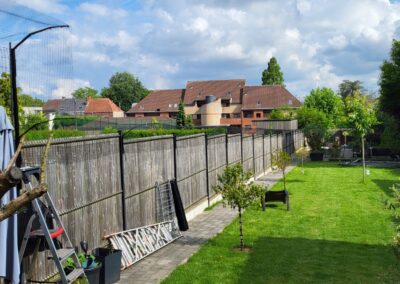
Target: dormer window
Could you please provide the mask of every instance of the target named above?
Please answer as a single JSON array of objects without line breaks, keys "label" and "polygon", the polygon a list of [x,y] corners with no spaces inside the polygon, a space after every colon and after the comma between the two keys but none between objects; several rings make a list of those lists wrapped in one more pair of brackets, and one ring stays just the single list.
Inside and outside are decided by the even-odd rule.
[{"label": "dormer window", "polygon": [[261,105],[261,101],[257,101],[257,105]]},{"label": "dormer window", "polygon": [[169,104],[168,107],[170,108],[174,105],[171,104]]}]

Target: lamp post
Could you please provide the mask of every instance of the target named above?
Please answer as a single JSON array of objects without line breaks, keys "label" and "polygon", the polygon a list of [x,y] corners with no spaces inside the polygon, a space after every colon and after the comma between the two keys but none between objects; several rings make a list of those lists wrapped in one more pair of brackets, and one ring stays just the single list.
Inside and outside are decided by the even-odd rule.
[{"label": "lamp post", "polygon": [[[20,128],[18,108],[17,83],[16,82],[17,73],[16,62],[16,52],[17,48],[23,44],[29,38],[34,35],[51,29],[60,28],[69,28],[69,25],[54,25],[56,26],[51,26],[32,32],[28,34],[20,41],[13,47],[11,43],[9,43],[10,59],[10,80],[11,88],[12,110],[12,115],[14,127],[15,139],[15,148],[17,148],[19,144],[20,140]],[[20,166],[21,161],[19,157],[17,161],[17,166]]]}]

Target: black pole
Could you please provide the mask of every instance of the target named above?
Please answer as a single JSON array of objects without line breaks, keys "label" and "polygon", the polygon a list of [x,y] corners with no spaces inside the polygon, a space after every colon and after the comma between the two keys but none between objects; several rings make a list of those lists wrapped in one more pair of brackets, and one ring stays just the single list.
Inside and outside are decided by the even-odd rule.
[{"label": "black pole", "polygon": [[[15,140],[15,148],[17,148],[19,144],[20,140],[20,128],[19,121],[18,102],[18,98],[16,82],[16,78],[17,74],[16,73],[16,60],[15,51],[16,50],[11,47],[11,43],[9,43],[10,61],[10,80],[11,88],[12,110],[12,116],[14,128]],[[21,166],[17,164],[18,168],[19,167]]]},{"label": "black pole", "polygon": [[208,157],[208,134],[206,133],[204,134],[205,140],[205,152],[206,170],[206,184],[207,194],[208,206],[210,206],[210,199],[209,182],[209,174]]},{"label": "black pole", "polygon": [[229,160],[228,147],[228,142],[229,136],[228,138],[228,133],[226,133],[225,145],[226,157],[226,166],[230,165],[229,164]]},{"label": "black pole", "polygon": [[124,175],[125,177],[124,170],[124,151],[123,134],[121,130],[118,130],[119,148],[120,169],[121,190],[122,206],[122,215],[123,231],[127,230],[126,205],[125,194],[125,184]]}]

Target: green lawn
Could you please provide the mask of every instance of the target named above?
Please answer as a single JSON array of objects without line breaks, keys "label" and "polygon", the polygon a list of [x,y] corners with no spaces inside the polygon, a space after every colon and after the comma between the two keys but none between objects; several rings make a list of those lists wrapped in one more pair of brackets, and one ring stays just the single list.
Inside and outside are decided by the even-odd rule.
[{"label": "green lawn", "polygon": [[[301,174],[300,168],[295,168],[288,176],[288,189],[291,195],[291,211],[287,212],[283,204],[268,207],[264,213],[258,206],[248,209],[244,215],[244,230],[245,244],[253,247],[250,253],[237,252],[231,249],[239,244],[237,219],[220,234],[208,242],[185,264],[177,268],[163,283],[400,283],[400,260],[396,258],[391,245],[394,228],[390,211],[383,208],[382,197],[390,195],[389,187],[400,177],[400,170],[372,168],[366,184],[361,183],[362,172],[360,167],[341,167],[333,163],[313,163],[305,164],[306,170],[305,175]],[[284,186],[279,183],[273,189],[280,189]]]}]

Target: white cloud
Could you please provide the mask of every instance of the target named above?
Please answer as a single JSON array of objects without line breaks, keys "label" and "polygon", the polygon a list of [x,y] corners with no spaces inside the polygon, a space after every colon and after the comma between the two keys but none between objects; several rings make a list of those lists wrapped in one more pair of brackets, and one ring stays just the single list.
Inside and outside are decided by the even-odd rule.
[{"label": "white cloud", "polygon": [[77,89],[83,87],[91,87],[90,82],[86,80],[76,79],[58,79],[56,82],[56,87],[52,92],[51,97],[53,98],[72,97],[72,93]]},{"label": "white cloud", "polygon": [[64,12],[68,9],[66,5],[58,3],[61,1],[55,0],[14,0],[16,4],[24,6],[36,11],[43,13],[52,13],[59,14]]},{"label": "white cloud", "polygon": [[343,49],[347,44],[347,40],[345,36],[343,35],[337,35],[339,36],[335,36],[329,39],[328,42],[333,48],[338,49]]},{"label": "white cloud", "polygon": [[79,7],[83,12],[89,13],[95,16],[101,17],[110,16],[117,18],[126,17],[129,13],[123,9],[113,9],[104,5],[101,4],[84,2]]},{"label": "white cloud", "polygon": [[309,1],[301,0],[299,1],[297,1],[296,6],[300,13],[300,14],[304,14],[308,12],[309,10],[310,12],[311,7],[311,3]]}]

